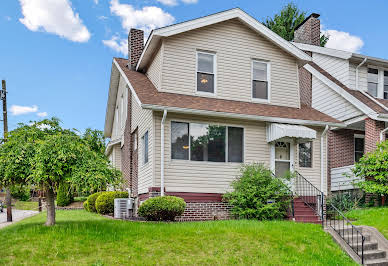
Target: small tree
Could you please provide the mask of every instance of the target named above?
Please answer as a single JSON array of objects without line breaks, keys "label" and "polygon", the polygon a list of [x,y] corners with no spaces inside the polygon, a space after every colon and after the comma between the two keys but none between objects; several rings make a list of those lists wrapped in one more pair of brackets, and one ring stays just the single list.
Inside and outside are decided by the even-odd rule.
[{"label": "small tree", "polygon": [[[297,6],[292,3],[290,3],[283,7],[279,14],[275,14],[273,18],[269,17],[262,23],[267,27],[288,41],[292,41],[294,38],[294,32],[296,27],[301,24],[306,17],[306,12],[299,10]],[[329,38],[330,37],[323,34],[320,38],[320,44],[323,48],[325,46]]]},{"label": "small tree", "polygon": [[356,163],[353,169],[353,173],[358,177],[362,178],[362,181],[355,184],[365,192],[368,193],[380,195],[388,195],[388,140],[377,145],[377,149],[373,152],[369,153],[362,157],[358,163]]}]

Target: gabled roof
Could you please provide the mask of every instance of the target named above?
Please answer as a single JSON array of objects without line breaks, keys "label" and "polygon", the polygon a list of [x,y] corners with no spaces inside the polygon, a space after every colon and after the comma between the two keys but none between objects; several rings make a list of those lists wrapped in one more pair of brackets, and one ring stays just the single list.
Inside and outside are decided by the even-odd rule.
[{"label": "gabled roof", "polygon": [[[128,59],[114,58],[112,67],[116,67],[122,76],[126,81],[137,102],[142,108],[156,110],[167,110],[172,112],[177,111],[177,112],[195,114],[252,120],[295,124],[323,126],[323,125],[340,126],[345,126],[341,122],[327,115],[309,107],[296,108],[255,103],[194,96],[163,92],[159,92],[145,74],[132,70],[127,67]],[[108,117],[108,109],[107,112],[107,117],[105,125],[105,135],[110,137],[111,125],[113,121],[113,117]]]},{"label": "gabled roof", "polygon": [[363,112],[370,117],[376,119],[380,116],[385,116],[388,112],[388,101],[384,100],[379,100],[370,95],[366,92],[362,92],[357,90],[353,90],[349,88],[322,68],[315,63],[311,62],[304,66],[308,71],[338,93],[346,99],[352,104]]},{"label": "gabled roof", "polygon": [[195,29],[232,19],[238,19],[243,23],[256,32],[271,41],[279,47],[303,62],[308,62],[312,60],[311,57],[269,29],[247,13],[238,8],[232,9],[199,18],[165,27],[157,29],[152,31],[147,41],[144,49],[136,68],[138,70],[142,70],[148,64],[152,57],[154,50],[158,47],[160,39]]}]

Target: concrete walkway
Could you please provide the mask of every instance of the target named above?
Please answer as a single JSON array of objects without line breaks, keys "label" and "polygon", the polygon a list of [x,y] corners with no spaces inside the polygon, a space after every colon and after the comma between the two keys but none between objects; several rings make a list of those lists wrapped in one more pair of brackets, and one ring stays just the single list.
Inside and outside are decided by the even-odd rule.
[{"label": "concrete walkway", "polygon": [[16,222],[35,215],[39,213],[38,211],[22,210],[18,210],[14,209],[12,210],[13,218],[13,222],[7,222],[7,216],[6,209],[4,209],[4,212],[0,212],[0,229],[1,229]]}]

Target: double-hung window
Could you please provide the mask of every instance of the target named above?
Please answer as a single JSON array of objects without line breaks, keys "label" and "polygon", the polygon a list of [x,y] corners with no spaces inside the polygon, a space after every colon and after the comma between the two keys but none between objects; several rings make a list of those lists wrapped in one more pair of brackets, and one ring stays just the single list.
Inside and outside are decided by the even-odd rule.
[{"label": "double-hung window", "polygon": [[364,145],[365,141],[364,136],[360,135],[362,136],[355,135],[354,140],[354,159],[355,163],[359,162],[359,160],[363,157],[364,153]]},{"label": "double-hung window", "polygon": [[216,66],[215,54],[208,53],[202,52],[197,52],[197,92],[214,93],[215,93],[215,83],[216,79],[215,74],[215,64]]},{"label": "double-hung window", "polygon": [[222,126],[197,123],[171,122],[171,159],[198,161],[223,162],[243,162],[243,128]]},{"label": "double-hung window", "polygon": [[388,99],[388,71],[384,71],[384,97],[383,95],[384,99]]},{"label": "double-hung window", "polygon": [[148,135],[148,131],[146,131],[142,138],[143,154],[143,164],[147,164],[149,160],[149,146]]},{"label": "double-hung window", "polygon": [[307,142],[305,143],[300,143],[299,146],[299,166],[302,167],[307,167],[311,168],[312,166],[312,142]]},{"label": "double-hung window", "polygon": [[367,78],[368,82],[368,93],[373,96],[376,97],[378,96],[378,69],[370,68],[368,68],[368,74]]},{"label": "double-hung window", "polygon": [[252,63],[252,98],[254,99],[267,101],[269,100],[270,88],[270,66],[269,62],[259,61],[253,60]]}]

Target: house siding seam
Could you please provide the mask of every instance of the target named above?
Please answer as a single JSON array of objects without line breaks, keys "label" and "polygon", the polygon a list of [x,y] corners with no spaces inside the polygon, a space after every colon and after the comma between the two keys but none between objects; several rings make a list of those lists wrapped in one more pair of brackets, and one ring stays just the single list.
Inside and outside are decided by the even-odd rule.
[{"label": "house siding seam", "polygon": [[123,176],[123,188],[132,188],[131,174],[132,170],[131,158],[132,148],[131,132],[132,112],[132,94],[130,90],[128,90],[127,105],[127,117],[124,130],[124,144],[121,149],[121,168]]}]

